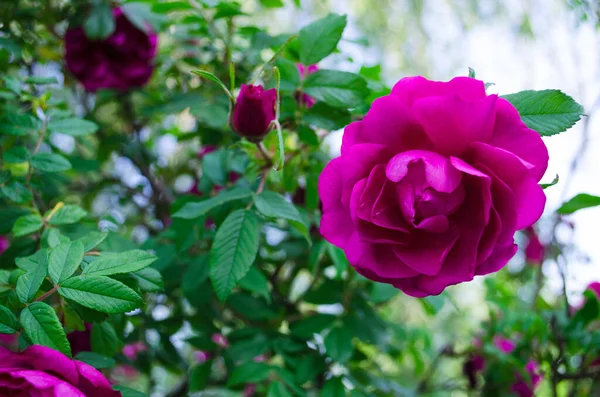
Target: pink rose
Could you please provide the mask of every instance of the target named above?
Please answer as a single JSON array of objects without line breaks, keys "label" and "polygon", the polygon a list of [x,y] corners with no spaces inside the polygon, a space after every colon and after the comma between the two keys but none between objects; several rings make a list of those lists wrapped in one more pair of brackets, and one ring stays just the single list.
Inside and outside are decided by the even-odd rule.
[{"label": "pink rose", "polygon": [[194,354],[195,360],[200,364],[201,364],[209,360],[210,359],[210,355],[208,352],[200,351],[195,351]]},{"label": "pink rose", "polygon": [[[309,75],[314,73],[320,69],[317,65],[304,65],[299,62],[296,66],[302,81]],[[306,108],[311,108],[316,103],[316,99],[304,93],[297,92],[295,97],[297,102],[302,105]]]},{"label": "pink rose", "polygon": [[526,230],[526,232],[528,239],[527,244],[525,248],[525,253],[526,261],[531,264],[537,265],[541,265],[543,263],[545,255],[545,249],[539,239],[537,234],[534,229],[531,227]]},{"label": "pink rose", "polygon": [[19,353],[0,347],[0,394],[14,396],[41,396],[90,397],[120,397],[121,393],[113,390],[107,379],[98,371],[89,365],[79,361],[70,359],[61,353],[43,346],[34,345]]},{"label": "pink rose", "polygon": [[0,236],[0,255],[1,255],[9,248],[10,244],[8,237],[1,235]]},{"label": "pink rose", "polygon": [[363,120],[351,124],[345,128],[340,156],[329,163],[320,176],[319,193],[323,206],[321,233],[328,241],[344,250],[350,262],[360,274],[372,280],[391,284],[412,296],[419,297],[439,294],[448,286],[472,280],[476,275],[483,275],[500,270],[516,252],[514,233],[533,224],[543,214],[545,195],[538,182],[547,168],[548,152],[539,135],[524,124],[515,108],[507,101],[494,95],[486,95],[483,82],[461,76],[446,83],[429,81],[419,76],[398,81],[391,94],[376,100]]},{"label": "pink rose", "polygon": [[212,335],[211,339],[213,343],[220,347],[225,348],[228,346],[228,342],[227,338],[223,335],[219,333],[216,333]]},{"label": "pink rose", "polygon": [[493,339],[493,343],[495,347],[501,351],[506,354],[509,354],[513,352],[516,346],[515,342],[509,339],[499,336],[495,336]]},{"label": "pink rose", "polygon": [[144,342],[138,341],[124,346],[122,350],[122,354],[130,360],[135,361],[140,353],[146,351],[147,351],[147,347]]},{"label": "pink rose", "polygon": [[586,289],[594,293],[598,300],[599,299],[600,301],[600,282],[593,282],[589,284]]},{"label": "pink rose", "polygon": [[153,73],[153,61],[156,53],[157,43],[157,34],[141,31],[129,21],[120,8],[113,8],[113,16],[115,20],[115,30],[111,36],[102,40],[91,40],[87,38],[82,27],[68,29],[65,35],[65,59],[67,67],[71,72],[84,86],[87,91],[93,92],[99,89],[112,89],[124,91],[145,85]]},{"label": "pink rose", "polygon": [[520,373],[516,373],[516,382],[512,386],[512,391],[520,397],[535,397],[534,391],[537,386],[541,381],[543,377],[540,373],[538,363],[532,360],[530,360],[525,367],[525,371],[530,375],[530,380],[526,380],[522,377]]}]

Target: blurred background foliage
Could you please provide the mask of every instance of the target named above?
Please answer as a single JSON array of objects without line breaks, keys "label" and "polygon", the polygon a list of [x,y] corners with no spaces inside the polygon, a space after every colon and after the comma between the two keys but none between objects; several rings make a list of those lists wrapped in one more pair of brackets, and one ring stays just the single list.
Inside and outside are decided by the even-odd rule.
[{"label": "blurred background foliage", "polygon": [[[598,4],[590,1],[565,1],[323,0],[202,0],[125,2],[129,14],[151,24],[160,37],[155,72],[147,87],[126,93],[107,91],[88,94],[63,67],[63,37],[69,23],[81,18],[100,18],[103,1],[5,0],[0,8],[0,51],[3,165],[18,181],[27,177],[27,162],[5,157],[12,147],[24,145],[62,154],[73,167],[64,173],[33,173],[33,198],[11,185],[0,200],[0,234],[9,235],[31,198],[42,214],[60,202],[78,205],[89,213],[78,222],[59,228],[71,240],[96,230],[111,231],[97,249],[118,252],[142,247],[157,254],[152,268],[163,276],[154,286],[122,278],[143,292],[147,306],[132,313],[98,317],[77,313],[77,325],[64,323],[67,333],[81,328],[81,322],[94,323],[91,350],[115,361],[100,367],[118,383],[154,396],[206,395],[439,396],[507,396],[518,377],[531,381],[525,367],[531,359],[539,363],[544,379],[534,393],[541,396],[600,396],[600,373],[595,366],[600,354],[598,295],[583,288],[599,274],[598,260],[587,266],[587,257],[598,258],[596,233],[579,233],[579,219],[558,217],[553,211],[563,200],[582,190],[594,192],[589,173],[596,164],[585,153],[596,149],[591,139],[598,100]],[[537,229],[546,251],[543,265],[527,259],[524,250],[532,235],[517,236],[523,249],[502,272],[424,299],[409,298],[386,285],[371,282],[354,273],[341,251],[322,240],[318,232],[317,178],[326,161],[339,151],[341,128],[363,115],[375,98],[386,94],[398,78],[415,74],[442,80],[467,73],[470,65],[482,80],[497,83],[491,89],[505,94],[527,88],[560,88],[582,101],[589,115],[580,127],[549,142],[552,164],[545,181],[560,173],[560,184],[547,190],[550,199],[547,214]],[[209,280],[208,250],[218,225],[234,210],[246,207],[247,200],[229,202],[202,216],[185,219],[171,216],[185,206],[233,187],[257,188],[257,176],[270,165],[253,146],[241,140],[228,128],[228,99],[219,86],[189,72],[203,68],[228,83],[230,61],[235,65],[236,82],[246,83],[299,29],[332,12],[349,15],[347,25],[336,51],[319,63],[320,68],[353,72],[361,81],[342,103],[324,100],[307,109],[297,101],[303,82],[295,66],[304,56],[296,41],[286,46],[275,63],[280,70],[286,159],[284,171],[268,173],[267,189],[290,198],[309,230],[312,244],[289,222],[262,218],[259,254],[252,269],[224,304],[217,299]],[[36,238],[11,236],[11,245],[0,257],[1,270],[13,270],[15,258],[33,254],[49,237],[42,234]],[[40,114],[70,122],[49,129],[41,144],[36,145]],[[277,136],[273,132],[264,140],[269,156],[277,157]],[[276,85],[271,64],[260,77],[268,87]],[[1,300],[9,306],[13,286],[7,276]],[[516,346],[509,353],[498,347],[498,336],[512,340]],[[475,370],[477,357],[484,357],[486,366]],[[6,132],[17,127],[24,129],[21,136]]]}]

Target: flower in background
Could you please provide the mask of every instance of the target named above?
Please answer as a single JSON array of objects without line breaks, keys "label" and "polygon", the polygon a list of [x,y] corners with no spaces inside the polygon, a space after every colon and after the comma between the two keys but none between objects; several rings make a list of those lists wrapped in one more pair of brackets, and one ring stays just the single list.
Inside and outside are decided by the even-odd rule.
[{"label": "flower in background", "polygon": [[18,346],[18,335],[16,334],[0,334],[0,347],[5,347],[12,350],[16,350]]},{"label": "flower in background", "polygon": [[260,142],[263,138],[271,129],[271,124],[276,118],[275,109],[277,97],[277,93],[276,89],[265,90],[261,85],[248,85],[242,84],[240,93],[237,98],[231,119],[231,127],[236,133],[252,142]]},{"label": "flower in background", "polygon": [[[311,108],[316,103],[316,99],[304,93],[297,92],[295,96],[297,102],[302,105],[306,108]],[[319,70],[319,67],[316,65],[308,65],[308,66],[298,63],[296,65],[302,82],[307,76]]]},{"label": "flower in background", "polygon": [[212,335],[211,339],[213,343],[222,348],[226,348],[228,346],[228,342],[227,338],[223,335],[219,333],[216,333]]},{"label": "flower in background", "polygon": [[594,293],[596,297],[596,298],[600,300],[600,282],[592,282],[587,286],[586,290],[588,290]]},{"label": "flower in background", "polygon": [[244,386],[243,397],[251,397],[255,395],[256,391],[256,385],[254,384],[246,384],[245,388]]},{"label": "flower in background", "polygon": [[112,89],[123,91],[143,86],[147,83],[153,72],[153,61],[156,53],[157,43],[157,35],[152,32],[145,32],[139,29],[131,23],[121,9],[117,7],[112,11],[115,22],[115,31],[108,37],[101,40],[91,40],[87,38],[84,30],[81,26],[68,29],[65,35],[65,59],[67,67],[70,71],[84,86],[87,91],[94,92],[100,89]]},{"label": "flower in background", "polygon": [[140,353],[148,350],[148,349],[145,343],[140,341],[136,341],[136,342],[131,343],[124,346],[122,350],[122,354],[130,360],[135,361]]},{"label": "flower in background", "polygon": [[120,397],[121,393],[113,390],[109,382],[102,373],[85,363],[71,359],[59,352],[44,346],[34,345],[21,352],[13,352],[0,346],[0,391],[1,395],[20,396],[77,396]]},{"label": "flower in background", "polygon": [[86,351],[91,351],[91,334],[92,324],[85,324],[85,330],[81,331],[74,331],[67,334],[67,338],[71,346],[73,356],[76,356],[78,353]]},{"label": "flower in background", "polygon": [[208,352],[200,351],[195,351],[194,353],[194,357],[197,363],[201,364],[209,360],[211,356],[210,355]]},{"label": "flower in background", "polygon": [[516,346],[515,342],[509,339],[505,338],[501,336],[495,336],[493,339],[493,343],[495,347],[501,351],[506,354],[509,354],[513,352]]},{"label": "flower in background", "polygon": [[548,152],[539,134],[525,125],[514,106],[496,95],[487,95],[482,81],[460,76],[448,82],[429,81],[421,77],[404,78],[396,84],[391,94],[375,100],[366,117],[345,127],[340,157],[333,159],[320,174],[319,195],[323,203],[321,233],[326,240],[344,250],[351,265],[362,275],[374,281],[388,283],[416,298],[439,294],[448,286],[472,280],[476,276],[495,272],[503,268],[518,250],[513,238],[515,232],[533,225],[542,214],[547,199],[538,183],[548,166]]},{"label": "flower in background", "polygon": [[536,265],[540,265],[543,263],[545,254],[545,249],[540,241],[538,236],[532,226],[526,229],[527,240],[528,239],[525,249],[525,256],[527,263]]},{"label": "flower in background", "polygon": [[10,246],[10,242],[7,236],[0,235],[0,255],[6,251],[9,247]]},{"label": "flower in background", "polygon": [[513,384],[511,390],[515,393],[520,397],[535,397],[534,391],[537,386],[541,381],[543,377],[540,373],[539,365],[536,361],[530,360],[525,367],[525,371],[529,374],[530,378],[529,380],[524,379],[522,375],[519,373],[516,374],[517,381]]}]

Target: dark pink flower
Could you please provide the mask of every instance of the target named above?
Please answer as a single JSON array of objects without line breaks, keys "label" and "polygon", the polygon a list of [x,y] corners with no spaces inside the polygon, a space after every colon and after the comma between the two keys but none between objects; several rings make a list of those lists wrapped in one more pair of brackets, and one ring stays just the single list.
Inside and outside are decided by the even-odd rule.
[{"label": "dark pink flower", "polygon": [[477,384],[477,375],[485,369],[486,363],[484,357],[478,354],[472,354],[469,358],[463,365],[463,373],[468,378],[469,384],[472,389],[476,388]]},{"label": "dark pink flower", "polygon": [[495,336],[493,339],[493,343],[495,347],[504,353],[509,354],[513,352],[516,346],[515,342],[509,339],[499,336]]},{"label": "dark pink flower", "polygon": [[419,76],[398,81],[391,94],[376,100],[363,120],[351,124],[345,128],[340,156],[329,163],[320,176],[319,193],[323,206],[321,233],[326,240],[344,250],[350,262],[360,274],[372,280],[391,284],[412,296],[419,297],[439,294],[448,286],[472,280],[476,276],[499,271],[518,250],[513,238],[515,231],[531,226],[542,214],[546,198],[538,182],[547,168],[548,152],[539,135],[524,124],[515,108],[507,101],[495,95],[486,95],[483,82],[470,78],[456,78],[448,82],[429,81]]},{"label": "dark pink flower", "polygon": [[251,397],[255,395],[256,391],[256,385],[254,384],[246,384],[246,385],[243,392],[243,397]]},{"label": "dark pink flower", "polygon": [[34,345],[29,347],[21,353],[13,352],[0,346],[0,395],[20,397],[33,396],[106,397],[120,397],[121,393],[113,390],[107,379],[96,369],[80,361],[70,359],[61,353],[43,346]]},{"label": "dark pink flower", "polygon": [[198,158],[201,159],[207,154],[211,153],[217,150],[218,149],[217,146],[211,145],[206,145],[201,148],[201,149],[197,154]]},{"label": "dark pink flower", "polygon": [[87,351],[87,352],[91,351],[91,334],[92,324],[85,324],[85,330],[81,331],[74,331],[67,334],[67,338],[71,346],[72,354],[74,356],[81,352]]},{"label": "dark pink flower", "polygon": [[209,360],[210,359],[210,355],[208,352],[200,351],[195,351],[194,353],[194,357],[197,362],[201,364]]},{"label": "dark pink flower", "polygon": [[[307,66],[297,62],[296,66],[302,81],[309,75],[319,70],[319,67],[316,65],[309,65]],[[316,99],[304,93],[297,92],[296,99],[298,103],[302,104],[306,108],[311,108],[316,103]]]},{"label": "dark pink flower", "polygon": [[16,334],[0,334],[0,347],[5,347],[14,350],[17,348],[18,344],[18,335]]},{"label": "dark pink flower", "polygon": [[140,353],[146,351],[147,351],[147,347],[145,343],[140,341],[136,341],[136,342],[131,343],[124,346],[122,350],[122,354],[130,360],[135,361]]},{"label": "dark pink flower", "polygon": [[145,85],[151,77],[153,70],[153,60],[156,54],[157,42],[157,35],[151,32],[145,32],[139,29],[130,22],[119,7],[113,9],[113,16],[115,20],[115,32],[107,38],[102,40],[91,40],[87,38],[82,27],[69,28],[65,35],[65,59],[67,67],[71,72],[84,86],[87,91],[93,92],[99,89],[112,89],[124,91]]},{"label": "dark pink flower", "polygon": [[228,346],[228,342],[227,338],[223,335],[219,333],[214,333],[211,338],[212,342],[219,346],[220,347],[225,348]]},{"label": "dark pink flower", "polygon": [[537,265],[541,265],[543,263],[545,255],[545,249],[539,239],[537,234],[534,229],[531,227],[526,230],[528,240],[525,249],[525,253],[526,261],[531,264]]},{"label": "dark pink flower", "polygon": [[0,236],[0,255],[1,255],[9,248],[10,244],[8,237],[1,235]]},{"label": "dark pink flower", "polygon": [[540,373],[538,363],[532,360],[530,360],[525,367],[526,372],[530,375],[530,380],[524,379],[522,375],[519,373],[516,374],[517,381],[512,385],[512,391],[520,397],[535,397],[534,391],[537,386],[541,381],[543,377]]},{"label": "dark pink flower", "polygon": [[232,129],[239,135],[253,142],[259,142],[270,131],[272,121],[276,119],[275,109],[277,97],[277,93],[275,89],[264,90],[263,86],[257,85],[244,85],[243,83],[235,105],[231,119]]}]

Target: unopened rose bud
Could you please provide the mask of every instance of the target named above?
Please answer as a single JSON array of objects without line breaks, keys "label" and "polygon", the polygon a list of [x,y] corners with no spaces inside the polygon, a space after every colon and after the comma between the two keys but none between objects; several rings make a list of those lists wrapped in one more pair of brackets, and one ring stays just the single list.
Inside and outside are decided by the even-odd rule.
[{"label": "unopened rose bud", "polygon": [[257,85],[242,85],[241,89],[236,102],[231,119],[231,127],[236,133],[252,142],[260,142],[263,138],[270,130],[272,121],[276,119],[275,109],[277,97],[277,93],[275,89],[264,90],[263,86]]}]

